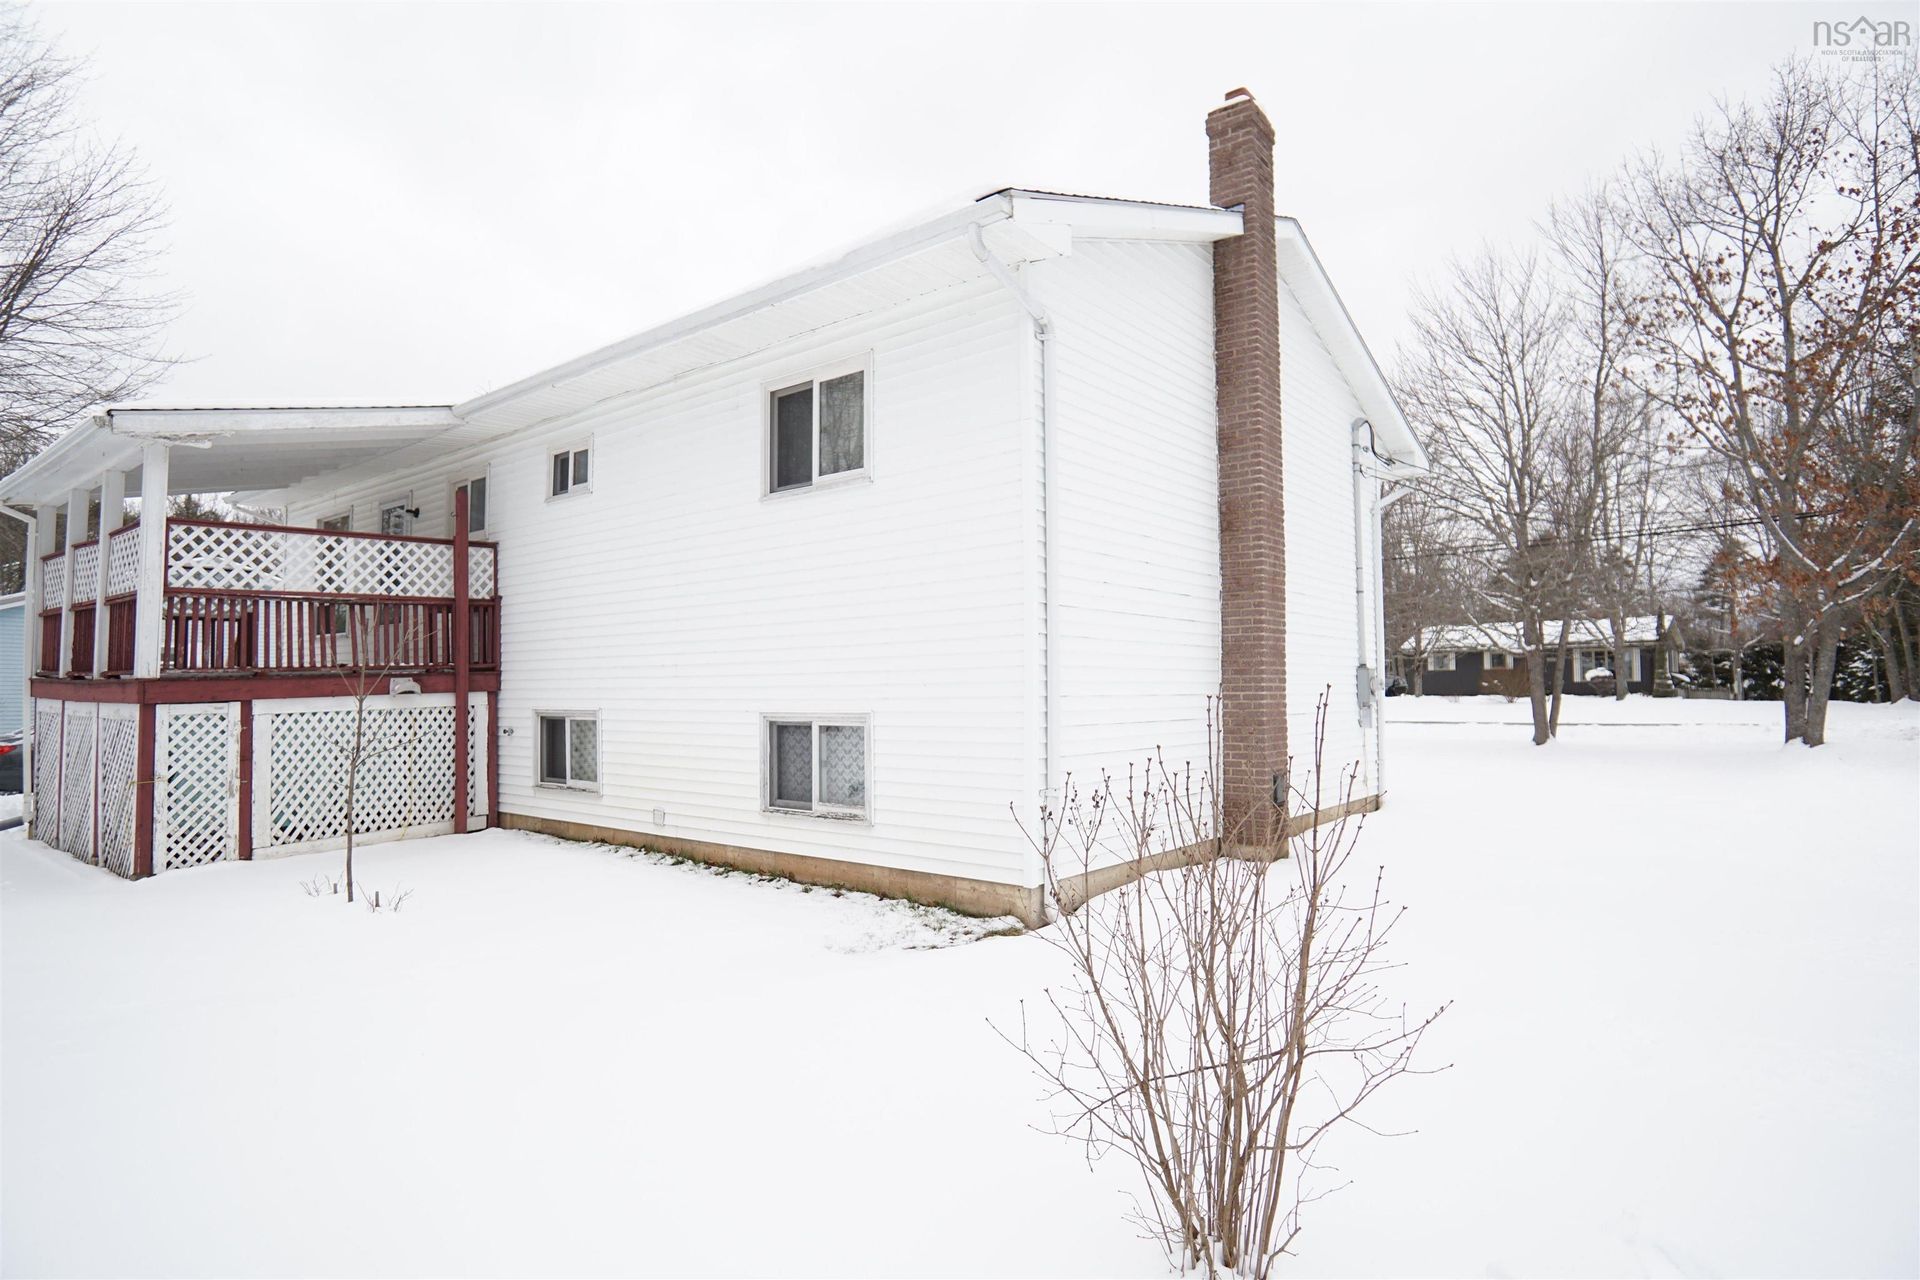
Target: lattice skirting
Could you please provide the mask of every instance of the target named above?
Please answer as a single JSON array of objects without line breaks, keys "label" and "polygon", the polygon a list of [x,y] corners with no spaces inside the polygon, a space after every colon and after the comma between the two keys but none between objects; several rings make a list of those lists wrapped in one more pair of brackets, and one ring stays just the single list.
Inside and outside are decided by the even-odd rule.
[{"label": "lattice skirting", "polygon": [[[134,873],[138,787],[139,710],[135,706],[38,700],[32,704],[34,835],[53,846],[126,877]],[[254,707],[252,845],[256,857],[339,848],[346,838],[346,767],[352,755],[356,713],[350,698],[261,701]],[[238,857],[243,821],[240,802],[240,703],[170,704],[155,708],[153,854],[155,873]],[[401,695],[368,699],[352,807],[356,837],[368,841],[446,833],[452,830],[454,704],[451,695]],[[483,825],[489,808],[486,695],[471,696],[464,719],[470,747],[467,778],[471,815]]]},{"label": "lattice skirting", "polygon": [[[256,703],[253,737],[254,765],[253,850],[259,856],[343,847],[347,830],[348,764],[355,752],[355,708],[351,698]],[[403,695],[368,698],[352,799],[355,838],[373,840],[439,834],[452,830],[454,705],[451,695]],[[469,735],[468,793],[471,816],[487,813],[485,694],[470,697],[465,728]]]},{"label": "lattice skirting", "polygon": [[34,701],[32,752],[34,811],[31,834],[50,845],[58,845],[64,702],[41,700]]},{"label": "lattice skirting", "polygon": [[233,703],[163,705],[157,712],[154,868],[156,872],[208,863],[236,857],[239,822],[238,754],[239,706]]}]

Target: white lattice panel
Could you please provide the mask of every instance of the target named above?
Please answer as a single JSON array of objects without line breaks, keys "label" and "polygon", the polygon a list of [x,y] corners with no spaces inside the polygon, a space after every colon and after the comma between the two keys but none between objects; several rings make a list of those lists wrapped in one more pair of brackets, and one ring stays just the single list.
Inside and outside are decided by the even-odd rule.
[{"label": "white lattice panel", "polygon": [[33,780],[34,808],[33,836],[49,844],[58,845],[62,748],[61,743],[64,703],[41,699],[34,702]]},{"label": "white lattice panel", "polygon": [[469,550],[469,597],[475,599],[487,599],[495,595],[497,588],[497,574],[496,569],[497,553],[495,548],[471,546]]},{"label": "white lattice panel", "polygon": [[100,863],[122,877],[133,876],[136,775],[138,739],[138,711],[131,706],[101,705],[99,713],[98,747],[99,753],[99,815],[98,850]]},{"label": "white lattice panel", "polygon": [[[346,834],[346,777],[353,744],[355,711],[349,698],[318,704],[255,704],[255,850],[339,843]],[[353,828],[357,836],[376,836],[450,824],[453,816],[453,758],[454,707],[450,696],[416,696],[370,698],[365,712],[363,757],[355,785]],[[485,762],[477,741],[469,743],[470,813],[485,814]],[[468,731],[484,741],[485,710],[483,698],[469,701]]]},{"label": "white lattice panel", "polygon": [[327,592],[366,595],[448,597],[452,594],[452,547],[446,544],[231,525],[173,524],[169,531],[168,586],[189,589],[278,592]]},{"label": "white lattice panel", "polygon": [[93,833],[95,768],[94,751],[96,703],[66,703],[58,848],[86,861],[93,862]]},{"label": "white lattice panel", "polygon": [[199,865],[233,857],[236,849],[237,709],[230,704],[191,704],[159,708],[158,729],[155,871]]},{"label": "white lattice panel", "polygon": [[118,596],[133,593],[137,587],[141,555],[137,524],[118,531],[108,539],[108,596]]},{"label": "white lattice panel", "polygon": [[487,753],[491,745],[486,731],[487,723],[485,695],[469,698],[468,717],[469,744],[468,759],[468,807],[470,816],[486,817],[491,810],[486,790],[488,772]]},{"label": "white lattice panel", "polygon": [[76,547],[72,552],[73,566],[73,599],[77,602],[90,602],[97,599],[99,584],[100,550],[97,542]]},{"label": "white lattice panel", "polygon": [[64,602],[65,570],[65,555],[58,555],[41,560],[41,609],[54,608]]}]

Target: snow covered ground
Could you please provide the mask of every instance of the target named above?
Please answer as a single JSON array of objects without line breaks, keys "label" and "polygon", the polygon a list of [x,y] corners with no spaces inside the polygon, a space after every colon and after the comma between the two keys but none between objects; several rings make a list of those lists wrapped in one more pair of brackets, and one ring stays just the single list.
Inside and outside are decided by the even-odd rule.
[{"label": "snow covered ground", "polygon": [[[364,883],[413,891],[397,914],[372,914],[300,888],[337,865],[332,855],[224,865],[128,885],[13,833],[0,834],[0,1268],[8,1274],[441,1274],[1160,1275],[1160,1256],[1124,1223],[1129,1176],[1045,1135],[1037,1083],[990,1029],[1061,972],[1049,947],[934,913],[508,833],[366,849]],[[1524,703],[1406,698],[1391,702],[1389,803],[1364,836],[1409,914],[1396,938],[1402,992],[1416,1005],[1456,1000],[1424,1047],[1452,1069],[1381,1094],[1372,1121],[1418,1134],[1380,1139],[1355,1130],[1328,1151],[1354,1185],[1309,1209],[1294,1275],[1915,1275],[1920,1263],[1920,708],[1834,707],[1831,747],[1779,746],[1776,705],[1574,699],[1556,745],[1527,745]]]}]

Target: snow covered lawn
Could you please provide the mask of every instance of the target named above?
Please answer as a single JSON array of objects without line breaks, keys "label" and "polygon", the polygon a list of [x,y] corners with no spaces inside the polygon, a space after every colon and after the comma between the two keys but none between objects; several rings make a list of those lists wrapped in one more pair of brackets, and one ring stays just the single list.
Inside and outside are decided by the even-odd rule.
[{"label": "snow covered lawn", "polygon": [[[127,885],[13,833],[0,834],[0,1264],[7,1274],[1164,1274],[1158,1253],[1123,1222],[1129,1176],[1045,1135],[1037,1082],[988,1028],[1061,973],[1048,947],[914,909],[501,832],[365,850],[364,883],[413,891],[396,915],[305,896],[300,883],[338,868],[332,855],[219,866]],[[1526,745],[1523,703],[1404,698],[1391,705],[1390,807],[1369,822],[1362,852],[1387,863],[1389,889],[1412,908],[1395,943],[1412,1003],[1456,1000],[1425,1046],[1452,1070],[1381,1095],[1374,1122],[1421,1132],[1389,1140],[1354,1131],[1329,1152],[1354,1185],[1309,1210],[1295,1275],[1914,1275],[1920,1255],[1920,709],[1836,706],[1830,748],[1778,746],[1777,705],[1576,699],[1554,747]]]}]

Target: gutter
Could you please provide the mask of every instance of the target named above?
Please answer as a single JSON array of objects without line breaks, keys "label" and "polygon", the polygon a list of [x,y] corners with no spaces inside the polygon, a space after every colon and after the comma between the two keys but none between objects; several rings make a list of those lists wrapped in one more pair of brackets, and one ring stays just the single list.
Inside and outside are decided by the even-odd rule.
[{"label": "gutter", "polygon": [[1055,635],[1052,613],[1054,600],[1054,535],[1051,496],[1055,490],[1055,461],[1052,434],[1049,429],[1054,413],[1050,352],[1054,331],[1049,315],[1036,303],[1016,274],[987,248],[982,233],[983,222],[976,222],[967,230],[972,250],[996,281],[1010,293],[1028,315],[1039,347],[1039,412],[1036,427],[1041,466],[1040,518],[1042,571],[1041,634],[1039,661],[1043,691],[1040,726],[1042,771],[1040,793],[1036,800],[1044,813],[1057,772],[1058,683],[1051,670],[1051,653]]}]

